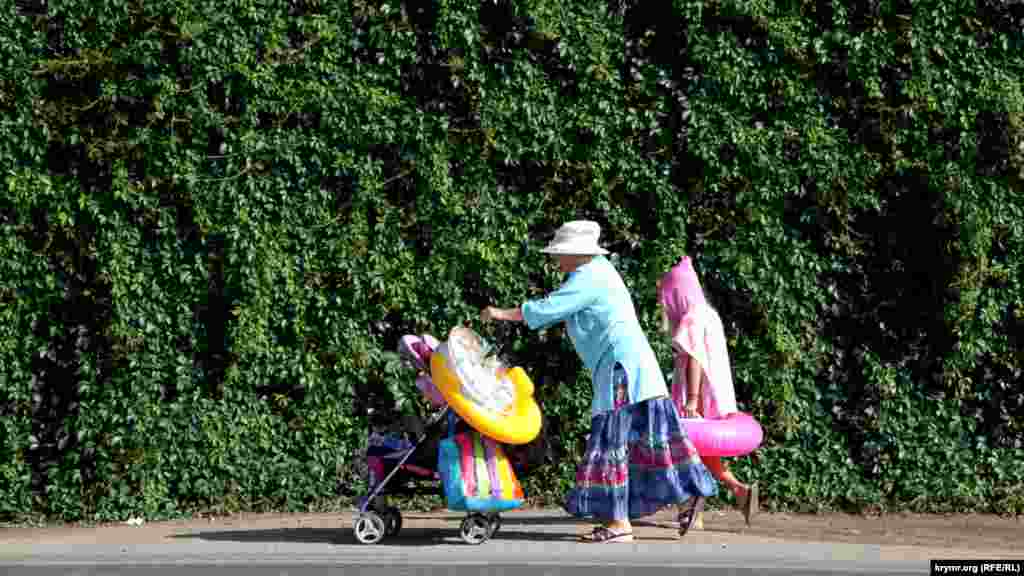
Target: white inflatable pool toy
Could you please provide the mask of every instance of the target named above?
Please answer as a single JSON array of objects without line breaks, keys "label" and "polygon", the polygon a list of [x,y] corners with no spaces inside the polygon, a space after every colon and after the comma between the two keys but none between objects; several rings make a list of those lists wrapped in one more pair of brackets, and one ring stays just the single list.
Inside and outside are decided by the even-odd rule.
[{"label": "white inflatable pool toy", "polygon": [[468,328],[458,327],[451,331],[447,340],[439,345],[430,359],[432,380],[450,407],[466,422],[481,433],[499,442],[516,445],[529,443],[539,435],[541,425],[540,410],[533,397],[535,386],[520,367],[506,368],[495,356],[488,356],[488,348],[481,338]]}]

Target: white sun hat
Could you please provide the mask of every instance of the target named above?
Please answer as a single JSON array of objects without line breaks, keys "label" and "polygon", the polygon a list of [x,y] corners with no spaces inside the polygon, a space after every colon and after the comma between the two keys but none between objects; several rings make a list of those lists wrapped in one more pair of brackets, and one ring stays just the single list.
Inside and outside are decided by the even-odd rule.
[{"label": "white sun hat", "polygon": [[598,245],[598,240],[601,230],[599,224],[592,221],[581,220],[565,223],[557,230],[553,239],[541,252],[546,254],[565,255],[601,255],[608,254],[608,251]]}]

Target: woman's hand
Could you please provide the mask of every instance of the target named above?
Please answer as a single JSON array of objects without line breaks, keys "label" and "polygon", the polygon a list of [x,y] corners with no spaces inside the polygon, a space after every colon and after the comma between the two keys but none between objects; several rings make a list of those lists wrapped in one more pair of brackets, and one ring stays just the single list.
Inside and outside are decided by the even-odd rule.
[{"label": "woman's hand", "polygon": [[497,319],[497,314],[499,311],[496,307],[488,306],[481,311],[481,320],[486,323],[491,321]]},{"label": "woman's hand", "polygon": [[687,400],[686,404],[684,408],[684,418],[699,418],[698,408],[696,400]]}]

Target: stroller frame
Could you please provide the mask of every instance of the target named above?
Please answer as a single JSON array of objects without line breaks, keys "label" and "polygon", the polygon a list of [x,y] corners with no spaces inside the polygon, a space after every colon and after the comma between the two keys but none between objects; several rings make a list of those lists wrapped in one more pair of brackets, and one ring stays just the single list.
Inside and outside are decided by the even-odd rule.
[{"label": "stroller frame", "polygon": [[[429,435],[428,431],[439,423],[444,417],[448,419],[448,437],[453,437],[457,415],[446,405],[443,410],[431,419],[411,447],[407,448],[400,458],[382,480],[376,483],[367,495],[361,499],[357,514],[353,520],[353,533],[359,543],[369,545],[379,543],[385,536],[396,536],[402,529],[402,516],[400,510],[396,507],[388,505],[384,498],[387,494],[432,494],[437,493],[436,489],[385,492],[386,485],[405,467],[406,463],[421,446]],[[500,513],[494,512],[485,514],[480,512],[469,512],[463,520],[460,527],[460,536],[466,544],[478,545],[487,541],[500,529],[501,523]]]}]

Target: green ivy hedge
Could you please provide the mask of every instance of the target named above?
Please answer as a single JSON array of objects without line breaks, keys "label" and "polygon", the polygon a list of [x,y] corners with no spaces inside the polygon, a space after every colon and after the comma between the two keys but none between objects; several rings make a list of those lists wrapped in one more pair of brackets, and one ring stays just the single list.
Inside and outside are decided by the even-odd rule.
[{"label": "green ivy hedge", "polygon": [[[0,40],[0,160],[4,173],[0,220],[0,519],[40,515],[64,520],[168,517],[203,510],[309,509],[358,489],[359,455],[371,411],[415,410],[413,379],[391,353],[402,333],[444,334],[490,304],[511,305],[555,287],[560,279],[536,250],[562,221],[578,217],[599,220],[667,371],[671,352],[658,333],[653,282],[685,252],[694,256],[711,298],[726,320],[741,406],[761,419],[768,436],[757,458],[736,461],[740,477],[760,480],[770,508],[1021,512],[1024,508],[1024,389],[1024,188],[1024,39],[1021,6],[996,0],[885,2],[682,0],[660,3],[545,0],[139,2],[131,0],[4,0]],[[534,378],[555,445],[554,458],[525,482],[534,497],[557,497],[571,482],[580,439],[589,425],[589,380],[559,328],[540,333],[478,326]]]}]

